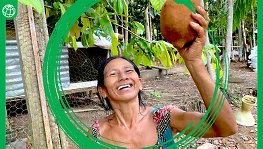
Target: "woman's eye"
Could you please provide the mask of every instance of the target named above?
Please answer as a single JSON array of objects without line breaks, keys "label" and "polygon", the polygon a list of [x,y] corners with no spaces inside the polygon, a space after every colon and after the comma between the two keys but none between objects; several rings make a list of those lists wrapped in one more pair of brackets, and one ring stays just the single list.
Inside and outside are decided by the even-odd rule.
[{"label": "woman's eye", "polygon": [[105,76],[107,77],[111,77],[116,76],[116,73],[110,73]]},{"label": "woman's eye", "polygon": [[126,70],[127,73],[133,72],[133,70]]}]

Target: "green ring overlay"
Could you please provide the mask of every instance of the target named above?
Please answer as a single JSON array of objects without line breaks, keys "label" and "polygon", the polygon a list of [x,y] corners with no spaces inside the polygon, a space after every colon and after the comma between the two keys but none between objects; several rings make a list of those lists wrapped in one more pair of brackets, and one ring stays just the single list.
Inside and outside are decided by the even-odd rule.
[{"label": "green ring overlay", "polygon": [[[44,57],[43,70],[43,80],[45,93],[49,107],[59,126],[74,143],[80,148],[122,148],[120,147],[114,146],[95,138],[86,130],[90,129],[78,118],[65,100],[60,78],[59,66],[62,49],[64,42],[69,31],[77,19],[85,12],[96,3],[100,2],[100,0],[78,0],[68,9],[57,23],[52,33],[49,41],[47,45],[46,52]],[[212,101],[207,110],[207,111],[202,119],[192,131],[188,135],[182,136],[185,131],[191,127],[191,122],[187,128],[180,133],[175,136],[174,135],[174,139],[178,138],[179,140],[170,148],[188,148],[200,139],[204,135],[208,128],[210,128],[217,118],[222,107],[224,102],[223,97],[218,101],[215,101],[219,85],[219,61],[216,62],[216,83],[215,90]],[[226,62],[227,66],[224,70],[224,75],[228,70],[228,63]],[[224,88],[227,88],[228,79],[224,84]],[[219,57],[217,49],[215,47],[217,59]],[[159,144],[155,147],[163,145],[164,144]],[[228,72],[227,75],[224,77],[228,78]],[[151,146],[146,148],[152,148]],[[213,43],[215,45],[214,40]]]}]

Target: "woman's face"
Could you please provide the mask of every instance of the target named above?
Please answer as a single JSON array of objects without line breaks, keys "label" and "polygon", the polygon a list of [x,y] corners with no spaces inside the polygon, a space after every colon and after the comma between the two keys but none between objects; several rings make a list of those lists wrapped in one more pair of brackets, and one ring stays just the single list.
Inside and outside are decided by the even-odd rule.
[{"label": "woman's face", "polygon": [[138,75],[134,69],[133,65],[124,59],[120,58],[116,58],[108,63],[105,68],[104,71],[104,87],[100,87],[102,92],[111,100],[115,100],[126,101],[134,99],[137,99],[138,97],[139,90],[142,90],[142,84],[141,79]]}]

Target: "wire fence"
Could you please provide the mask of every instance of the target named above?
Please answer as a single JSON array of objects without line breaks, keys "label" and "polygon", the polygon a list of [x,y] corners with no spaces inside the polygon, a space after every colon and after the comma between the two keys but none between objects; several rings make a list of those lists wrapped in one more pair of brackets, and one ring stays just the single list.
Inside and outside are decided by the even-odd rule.
[{"label": "wire fence", "polygon": [[[62,142],[63,133],[54,122],[51,115],[49,115],[49,125],[51,130],[51,134],[46,134],[43,119],[43,112],[40,103],[40,99],[39,95],[33,95],[28,92],[39,93],[34,87],[38,88],[38,84],[35,76],[36,66],[30,58],[33,54],[31,49],[32,47],[31,43],[27,41],[20,43],[21,39],[17,39],[22,33],[17,31],[13,21],[7,21],[6,28],[7,37],[6,40],[6,84],[7,89],[6,94],[6,148],[36,148],[36,139],[43,139],[39,146],[47,144],[47,137],[40,138],[36,138],[36,134],[43,135],[51,135],[54,148],[61,148],[65,143],[68,148],[76,148],[76,145],[74,144],[66,137],[66,142]],[[64,46],[60,61],[60,75],[65,96],[63,97],[69,106],[68,108],[72,108],[75,113],[83,123],[90,127],[93,121],[109,114],[102,110],[99,100],[96,95],[96,79],[98,72],[98,68],[101,63],[107,56],[109,51],[98,47],[84,48],[82,45],[76,52],[72,47]],[[30,36],[30,28],[27,29],[23,29],[23,36]],[[20,25],[18,28],[28,24],[19,23],[20,18],[18,17],[16,24]],[[54,133],[59,137],[60,137],[57,142]],[[24,43],[28,43],[27,47]],[[58,143],[60,147],[57,146]]]},{"label": "wire fence", "polygon": [[29,114],[27,107],[27,103],[24,92],[24,88],[22,79],[21,70],[20,60],[20,56],[16,40],[16,35],[14,23],[13,21],[7,21],[6,24],[6,140],[7,148],[12,146],[11,142],[15,142],[19,144],[24,144],[24,146],[28,146],[28,142],[30,139],[31,130],[30,127],[30,118]]}]

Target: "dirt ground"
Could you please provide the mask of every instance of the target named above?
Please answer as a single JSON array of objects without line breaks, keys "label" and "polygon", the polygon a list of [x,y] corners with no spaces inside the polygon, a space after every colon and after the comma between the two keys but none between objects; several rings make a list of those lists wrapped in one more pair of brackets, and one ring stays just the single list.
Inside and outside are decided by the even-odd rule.
[{"label": "dirt ground", "polygon": [[[145,103],[149,106],[166,105],[168,104],[175,105],[187,111],[194,111],[205,112],[205,109],[201,102],[201,98],[192,80],[191,76],[185,72],[180,72],[166,75],[162,77],[150,79],[144,81],[144,93],[146,97]],[[230,81],[228,89],[228,94],[229,92],[231,106],[234,111],[238,110],[240,105],[240,99],[245,95],[252,95],[256,96],[257,77],[257,73],[253,71],[249,68],[247,68],[246,63],[236,62],[231,62],[230,77]],[[201,139],[196,143],[196,146],[207,145],[213,146],[209,148],[213,148],[250,149],[256,148],[257,144],[257,126],[256,124],[252,127],[238,125],[238,133],[229,137],[223,138]],[[96,99],[89,102],[88,107],[90,107],[101,110],[97,110],[88,112],[81,112],[76,114],[88,125],[91,125],[92,121],[99,118],[103,117],[108,114],[103,111],[98,105]],[[253,115],[256,121],[257,119],[257,106],[253,106],[252,110]]]},{"label": "dirt ground", "polygon": [[[173,104],[187,111],[195,111],[204,112],[205,110],[203,106],[204,105],[200,106],[200,102],[201,98],[192,80],[190,75],[185,73],[175,73],[177,74],[167,75],[162,78],[147,80],[149,81],[145,81],[144,88],[145,92],[148,96],[147,100],[147,104],[152,106],[159,105]],[[249,68],[247,68],[246,63],[232,62],[230,72],[230,81],[229,85],[228,90],[230,97],[231,97],[229,101],[234,111],[238,110],[240,106],[240,99],[245,95],[251,95],[256,96],[257,73],[253,71]],[[195,145],[199,146],[203,144],[208,143],[215,146],[211,148],[232,148],[249,149],[256,148],[257,144],[257,125],[255,125],[250,127],[238,125],[238,133],[229,137],[225,138],[202,139]],[[253,115],[256,121],[257,119],[257,106],[254,106],[252,110]]]},{"label": "dirt ground", "polygon": [[[162,77],[149,79],[143,81],[145,98],[144,102],[149,106],[166,105],[170,104],[175,105],[180,108],[187,111],[194,111],[205,112],[205,109],[201,101],[201,98],[192,80],[191,76],[184,71],[181,71],[176,73],[165,75]],[[246,63],[236,62],[231,62],[230,77],[230,81],[228,91],[230,98],[229,102],[234,111],[238,110],[240,105],[240,99],[245,95],[251,95],[256,96],[257,77],[257,73],[246,67]],[[204,147],[209,149],[218,148],[243,149],[252,149],[257,148],[257,124],[249,127],[245,126],[238,125],[238,132],[234,135],[224,138],[201,139],[194,145],[198,146],[205,145],[209,145],[213,147]],[[78,93],[69,96],[69,102],[75,111],[75,112],[84,123],[90,126],[94,120],[104,117],[111,112],[105,112],[99,105],[99,100],[95,97],[92,98],[88,97],[86,93]],[[19,120],[25,119],[26,115],[21,116],[12,118],[9,121],[20,126],[18,127],[23,127]],[[252,111],[253,116],[257,121],[257,106],[253,106]],[[71,149],[76,148],[74,144],[69,141],[69,148]],[[24,128],[30,124],[24,124]],[[183,67],[181,66],[174,66],[177,67]],[[18,138],[23,138],[22,136]]]}]

